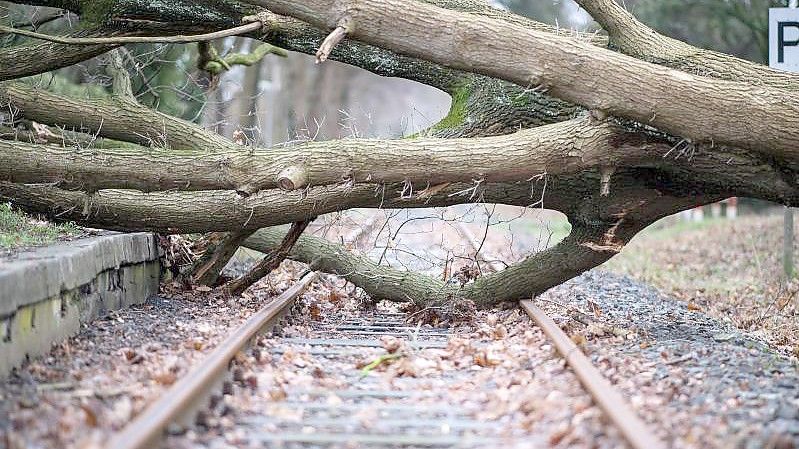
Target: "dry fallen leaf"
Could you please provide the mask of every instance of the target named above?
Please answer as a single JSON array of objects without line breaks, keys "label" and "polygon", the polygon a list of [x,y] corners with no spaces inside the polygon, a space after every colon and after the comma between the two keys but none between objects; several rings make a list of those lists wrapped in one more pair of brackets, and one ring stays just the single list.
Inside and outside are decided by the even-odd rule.
[{"label": "dry fallen leaf", "polygon": [[555,446],[559,444],[571,431],[570,427],[566,425],[562,427],[554,432],[549,436],[549,443],[551,446]]},{"label": "dry fallen leaf", "polygon": [[389,353],[394,353],[398,351],[402,346],[402,342],[399,338],[392,336],[384,336],[380,338],[383,348]]},{"label": "dry fallen leaf", "polygon": [[120,350],[127,361],[131,364],[138,364],[144,362],[145,358],[142,354],[135,350],[131,348],[124,348]]},{"label": "dry fallen leaf", "polygon": [[195,289],[195,291],[204,293],[209,292],[212,290],[211,288],[207,286],[201,285],[202,286],[197,286]]},{"label": "dry fallen leaf", "polygon": [[338,303],[340,302],[347,297],[346,295],[337,290],[331,290],[328,294],[328,301],[332,303]]},{"label": "dry fallen leaf", "polygon": [[153,376],[152,379],[159,384],[167,386],[173,384],[177,379],[176,374],[170,371],[159,373]]},{"label": "dry fallen leaf", "polygon": [[98,413],[96,408],[85,402],[81,402],[80,407],[84,414],[86,424],[91,427],[97,427],[99,423]]},{"label": "dry fallen leaf", "polygon": [[578,347],[582,347],[586,346],[588,342],[586,338],[583,334],[572,334],[570,338]]},{"label": "dry fallen leaf", "polygon": [[258,378],[254,374],[250,374],[244,377],[244,383],[249,387],[253,389],[257,389],[258,385]]},{"label": "dry fallen leaf", "polygon": [[508,335],[508,331],[506,327],[502,324],[501,323],[497,325],[496,325],[493,330],[493,338],[496,340],[500,340],[506,338]]},{"label": "dry fallen leaf", "polygon": [[182,346],[187,349],[199,350],[203,349],[204,346],[202,340],[198,339],[192,339],[184,342],[183,342]]},{"label": "dry fallen leaf", "polygon": [[287,394],[285,390],[280,386],[270,389],[269,393],[269,397],[274,401],[283,401],[287,398]]},{"label": "dry fallen leaf", "polygon": [[488,367],[497,365],[501,362],[488,351],[483,349],[474,354],[473,360],[476,365],[483,367]]},{"label": "dry fallen leaf", "polygon": [[322,317],[322,311],[318,304],[314,303],[309,306],[309,312],[312,319],[316,320],[320,320]]},{"label": "dry fallen leaf", "polygon": [[405,376],[410,377],[417,377],[417,370],[413,360],[407,357],[403,357],[397,362],[393,365],[396,376],[401,377]]}]

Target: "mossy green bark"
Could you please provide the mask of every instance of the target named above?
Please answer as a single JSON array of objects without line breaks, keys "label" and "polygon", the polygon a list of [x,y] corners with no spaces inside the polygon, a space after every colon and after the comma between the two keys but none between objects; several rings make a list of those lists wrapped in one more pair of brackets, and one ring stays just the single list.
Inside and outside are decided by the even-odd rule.
[{"label": "mossy green bark", "polygon": [[237,53],[231,54],[223,58],[218,58],[205,64],[204,69],[211,74],[218,75],[228,70],[233,66],[237,65],[248,66],[252,66],[269,54],[274,54],[283,57],[287,57],[288,53],[284,50],[270,44],[265,43],[255,48],[251,53]]},{"label": "mossy green bark", "polygon": [[90,24],[93,25],[101,25],[107,22],[113,9],[117,2],[116,0],[79,0],[78,4],[80,11],[81,20],[84,25]]},{"label": "mossy green bark", "polygon": [[471,83],[467,82],[463,82],[455,86],[450,93],[452,101],[448,114],[435,125],[433,127],[434,131],[457,128],[463,125],[467,118],[467,107],[468,101],[472,93]]}]

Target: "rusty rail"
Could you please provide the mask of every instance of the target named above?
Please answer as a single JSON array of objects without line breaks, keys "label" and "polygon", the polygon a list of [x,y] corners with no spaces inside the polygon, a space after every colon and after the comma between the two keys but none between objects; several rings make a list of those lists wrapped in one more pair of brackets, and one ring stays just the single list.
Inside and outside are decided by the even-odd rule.
[{"label": "rusty rail", "polygon": [[186,374],[157,400],[151,404],[124,428],[109,439],[105,446],[108,449],[141,449],[155,446],[169,425],[174,422],[189,415],[201,407],[214,387],[222,381],[227,372],[230,361],[261,331],[274,325],[291,306],[295,300],[317,277],[316,273],[312,272],[306,274],[295,284],[270,303],[258,311],[233,333],[229,336],[203,360]]},{"label": "rusty rail", "polygon": [[574,372],[586,390],[590,393],[597,404],[618,428],[626,439],[634,449],[666,449],[666,444],[655,435],[651,428],[634,413],[627,402],[572,341],[557,325],[553,320],[531,301],[523,300],[519,304],[549,338]]}]

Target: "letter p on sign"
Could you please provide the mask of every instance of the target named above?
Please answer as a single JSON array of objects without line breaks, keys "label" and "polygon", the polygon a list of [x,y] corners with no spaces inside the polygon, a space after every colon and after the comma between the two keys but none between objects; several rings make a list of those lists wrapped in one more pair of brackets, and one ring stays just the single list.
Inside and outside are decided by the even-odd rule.
[{"label": "letter p on sign", "polygon": [[799,9],[795,8],[769,8],[769,63],[770,67],[791,72],[799,73]]}]

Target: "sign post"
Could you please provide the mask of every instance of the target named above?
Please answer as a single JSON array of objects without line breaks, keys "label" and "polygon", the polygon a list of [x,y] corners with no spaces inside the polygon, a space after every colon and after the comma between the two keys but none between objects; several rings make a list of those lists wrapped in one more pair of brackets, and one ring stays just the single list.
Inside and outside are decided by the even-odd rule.
[{"label": "sign post", "polygon": [[[799,10],[797,6],[798,0],[789,0],[788,8],[769,8],[769,63],[770,67],[795,73],[799,73]],[[794,215],[792,208],[785,206],[784,211],[784,223],[783,264],[785,279],[790,280],[794,274],[794,263],[793,259],[794,237],[793,227]]]}]

